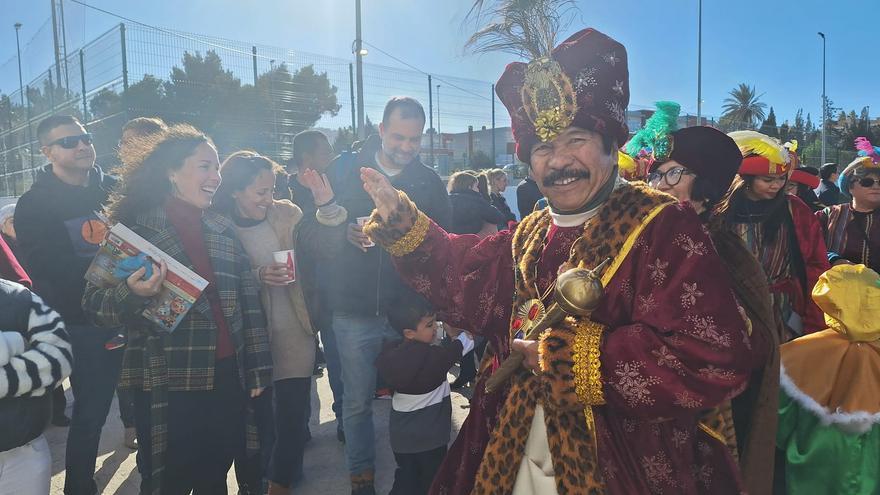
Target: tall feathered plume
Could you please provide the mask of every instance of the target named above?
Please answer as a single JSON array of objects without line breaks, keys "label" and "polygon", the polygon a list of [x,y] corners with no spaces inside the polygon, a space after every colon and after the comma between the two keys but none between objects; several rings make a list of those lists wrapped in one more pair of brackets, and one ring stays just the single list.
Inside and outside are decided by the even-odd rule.
[{"label": "tall feathered plume", "polygon": [[880,147],[874,146],[870,143],[866,137],[857,137],[855,140],[855,146],[859,156],[870,157],[872,161],[875,165],[880,163]]},{"label": "tall feathered plume", "polygon": [[665,160],[671,152],[673,145],[670,141],[670,134],[678,129],[677,121],[681,108],[679,104],[671,101],[660,101],[655,104],[657,108],[655,112],[645,123],[645,127],[637,132],[626,145],[626,153],[635,158],[646,155],[651,155],[651,160]]},{"label": "tall feathered plume", "polygon": [[728,134],[737,144],[744,157],[752,154],[763,156],[775,164],[789,163],[790,158],[787,150],[777,139],[755,131],[745,130],[732,132]]},{"label": "tall feathered plume", "polygon": [[548,57],[556,45],[559,32],[565,29],[573,19],[577,9],[574,0],[475,0],[474,4],[466,17],[465,21],[472,20],[479,28],[466,42],[465,47],[476,53],[482,53],[496,51],[511,53],[530,60]]}]

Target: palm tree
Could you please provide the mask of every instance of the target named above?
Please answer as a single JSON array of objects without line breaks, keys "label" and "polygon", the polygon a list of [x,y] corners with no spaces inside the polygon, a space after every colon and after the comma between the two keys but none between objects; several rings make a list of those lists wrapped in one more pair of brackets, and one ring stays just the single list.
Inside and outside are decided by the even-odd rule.
[{"label": "palm tree", "polygon": [[465,20],[472,19],[477,26],[477,30],[466,42],[465,47],[477,53],[500,51],[514,54],[527,59],[536,59],[549,56],[557,41],[558,34],[570,24],[577,10],[574,0],[496,0],[490,2],[486,0],[476,0]]},{"label": "palm tree", "polygon": [[738,87],[729,92],[729,97],[724,100],[722,120],[733,130],[754,129],[757,125],[765,119],[765,110],[767,105],[759,100],[764,94],[757,95],[754,87],[741,82]]}]

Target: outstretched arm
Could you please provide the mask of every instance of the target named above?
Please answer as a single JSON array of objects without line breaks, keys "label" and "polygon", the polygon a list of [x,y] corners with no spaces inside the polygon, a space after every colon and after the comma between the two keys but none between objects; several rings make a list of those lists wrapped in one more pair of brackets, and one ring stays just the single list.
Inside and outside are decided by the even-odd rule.
[{"label": "outstretched arm", "polygon": [[444,313],[444,320],[457,326],[480,332],[490,320],[506,322],[510,312],[510,299],[513,292],[512,261],[509,231],[481,240],[478,236],[449,234],[423,214],[406,195],[393,187],[385,176],[372,169],[362,169],[361,174],[365,189],[373,199],[376,208],[365,230],[372,239],[394,256],[395,267],[407,284],[424,296],[439,310]]}]

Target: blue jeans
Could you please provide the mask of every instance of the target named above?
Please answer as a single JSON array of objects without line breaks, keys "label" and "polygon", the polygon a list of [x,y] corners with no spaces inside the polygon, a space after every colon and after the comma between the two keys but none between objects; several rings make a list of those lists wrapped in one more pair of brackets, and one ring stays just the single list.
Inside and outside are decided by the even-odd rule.
[{"label": "blue jeans", "polygon": [[344,395],[344,386],[342,378],[341,364],[337,342],[337,339],[332,327],[328,325],[327,327],[320,330],[321,340],[323,346],[329,384],[333,397],[333,402],[332,409],[337,419],[337,428],[342,429],[343,424],[342,406]]},{"label": "blue jeans", "polygon": [[335,311],[333,318],[333,327],[342,368],[342,379],[345,392],[343,399],[343,415],[346,441],[345,448],[349,471],[353,475],[374,469],[375,451],[375,438],[372,409],[376,380],[376,369],[374,363],[380,352],[384,340],[400,340],[400,336],[389,326],[386,317],[365,316]]},{"label": "blue jeans", "polygon": [[123,349],[109,351],[104,348],[104,343],[117,334],[117,329],[109,329],[86,325],[68,325],[67,329],[72,343],[74,366],[70,379],[74,400],[73,411],[67,439],[64,493],[68,495],[93,495],[97,493],[97,486],[93,478],[101,432],[110,409],[120,373]]}]

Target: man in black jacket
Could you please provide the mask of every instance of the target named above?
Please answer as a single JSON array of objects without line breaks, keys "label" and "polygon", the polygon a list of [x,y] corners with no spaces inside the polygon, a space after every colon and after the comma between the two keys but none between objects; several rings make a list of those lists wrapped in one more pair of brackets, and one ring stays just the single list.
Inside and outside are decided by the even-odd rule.
[{"label": "man in black jacket", "polygon": [[111,404],[119,373],[123,351],[107,351],[103,344],[117,334],[117,329],[98,328],[87,321],[80,306],[85,285],[84,274],[103,240],[106,229],[95,213],[101,210],[116,182],[95,165],[95,153],[91,136],[74,116],[55,115],[46,118],[39,124],[37,132],[42,152],[50,162],[37,176],[35,183],[18,201],[14,221],[21,252],[37,293],[64,318],[71,338],[75,362],[71,382],[75,403],[67,442],[65,494],[95,494],[98,490],[93,478],[100,434]]},{"label": "man in black jacket", "polygon": [[[316,216],[319,212],[311,190],[300,181],[302,171],[311,169],[325,176],[329,175],[329,169],[335,155],[327,137],[319,130],[308,130],[298,133],[293,140],[293,156],[288,170],[290,174],[287,182],[292,200],[303,211],[303,218],[298,227],[297,243],[299,267],[298,274],[313,327],[320,333],[329,381],[333,397],[332,409],[337,419],[337,440],[344,441],[344,433],[342,412],[343,388],[341,367],[336,340],[332,327],[332,314],[327,303],[327,268],[345,242],[345,224],[338,227],[320,226]],[[322,205],[320,210],[330,210],[336,206],[335,198],[330,204]],[[314,253],[321,253],[320,260]],[[301,249],[305,244],[311,248]]]},{"label": "man in black jacket", "polygon": [[820,169],[821,183],[814,191],[821,203],[827,206],[831,206],[842,203],[841,192],[836,183],[838,176],[837,164],[833,163],[826,163]]},{"label": "man in black jacket", "polygon": [[375,447],[371,405],[376,381],[374,362],[381,350],[383,340],[400,338],[388,325],[385,311],[396,299],[409,292],[398,276],[387,253],[372,244],[355,220],[371,214],[375,204],[363,188],[360,173],[360,167],[373,168],[385,174],[396,188],[405,191],[424,213],[441,226],[448,227],[450,219],[450,205],[444,184],[436,173],[419,160],[420,143],[425,122],[424,108],[416,100],[408,97],[394,97],[386,105],[378,136],[369,137],[353,160],[336,160],[334,174],[338,178],[333,187],[339,202],[349,213],[348,241],[331,267],[329,300],[333,314],[333,327],[342,364],[344,389],[343,408],[347,458],[353,494],[373,494]]},{"label": "man in black jacket", "polygon": [[517,193],[517,205],[520,215],[520,219],[523,219],[534,211],[535,205],[543,196],[533,178],[529,175],[522,180],[517,186],[516,195]]}]

